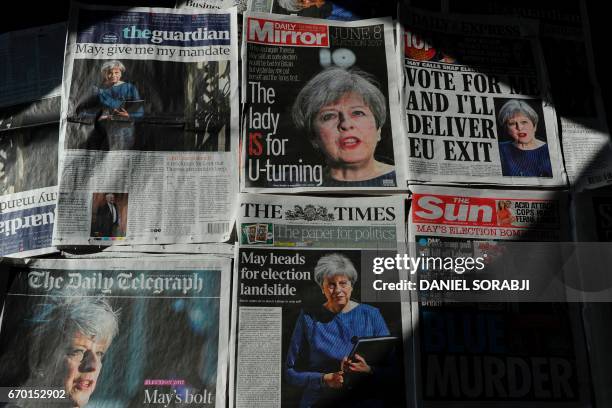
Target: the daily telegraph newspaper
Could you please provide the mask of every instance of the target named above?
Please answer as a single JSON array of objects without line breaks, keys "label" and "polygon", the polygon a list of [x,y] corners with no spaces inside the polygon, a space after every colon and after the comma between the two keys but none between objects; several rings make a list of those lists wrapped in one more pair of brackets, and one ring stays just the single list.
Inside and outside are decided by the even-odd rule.
[{"label": "the daily telegraph newspaper", "polygon": [[537,38],[537,25],[513,19],[476,16],[453,16],[431,13],[405,8],[399,17],[404,30],[400,31],[405,82],[402,102],[407,140],[409,182],[426,182],[450,184],[481,183],[496,185],[531,186],[566,186],[566,179],[559,143],[556,114],[550,98],[548,81],[541,48]]},{"label": "the daily telegraph newspaper", "polygon": [[0,256],[23,257],[40,255],[56,251],[51,245],[57,195],[57,156],[59,132],[60,106],[59,94],[61,87],[63,49],[65,41],[66,24],[54,24],[0,35],[0,55],[4,56],[3,68],[0,78]]},{"label": "the daily telegraph newspaper", "polygon": [[[413,308],[415,326],[419,329],[415,336],[417,392],[423,407],[476,407],[489,406],[520,407],[590,407],[588,386],[589,380],[581,319],[577,308],[567,303],[505,303],[501,301],[472,303],[440,301],[433,296],[421,296],[418,308]],[[431,256],[449,256],[455,259],[484,257],[486,265],[500,257],[503,262],[526,266],[527,253],[517,259],[505,258],[503,243],[511,241],[531,241],[532,247],[541,242],[567,240],[565,199],[550,192],[473,190],[414,186],[409,221],[409,239],[416,253]],[[431,274],[432,270],[418,272]]]},{"label": "the daily telegraph newspaper", "polygon": [[57,222],[53,237],[56,245],[86,245],[190,243],[226,241],[229,237],[238,187],[237,143],[238,137],[237,31],[235,10],[221,10],[139,8],[125,9],[75,5],[72,9],[66,50],[60,146],[60,172]]},{"label": "the daily telegraph newspaper", "polygon": [[600,88],[596,76],[586,2],[582,0],[566,0],[555,3],[554,8],[543,2],[527,0],[518,0],[510,3],[504,0],[478,1],[445,0],[444,9],[453,14],[459,13],[516,15],[539,20],[543,55],[547,64],[556,110],[561,122],[561,136],[567,174],[574,189],[578,190],[593,188],[612,183],[612,145]]},{"label": "the daily telegraph newspaper", "polygon": [[[382,254],[395,254],[405,235],[401,223],[405,216],[401,197],[361,198],[320,198],[299,196],[241,195],[241,210],[237,226],[240,241],[236,257],[233,284],[232,355],[230,359],[230,407],[262,407],[358,406],[360,400],[368,406],[404,407],[408,390],[404,385],[402,333],[408,329],[402,324],[400,303],[378,303],[364,300],[362,282],[370,272],[373,258]],[[381,346],[378,353],[357,352],[364,360],[359,374],[356,367],[341,369],[343,358],[348,357],[355,343],[365,337],[376,339]]]},{"label": "the daily telegraph newspaper", "polygon": [[302,17],[318,18],[341,21],[351,21],[376,17],[392,17],[396,15],[397,4],[392,1],[373,2],[368,0],[317,0],[313,1],[295,0],[248,0],[247,7],[248,11],[271,13],[283,15],[296,15]]},{"label": "the daily telegraph newspaper", "polygon": [[69,260],[34,260],[23,266],[5,266],[4,274],[10,274],[0,335],[0,383],[2,387],[20,390],[10,402],[20,407],[56,405],[39,399],[28,399],[27,389],[52,390],[47,398],[68,402],[75,406],[151,407],[172,406],[225,406],[230,296],[230,259],[202,257],[196,260],[165,259]]},{"label": "the daily telegraph newspaper", "polygon": [[374,19],[355,22],[343,22],[259,13],[244,13],[243,77],[244,126],[242,138],[241,188],[249,192],[368,190],[382,191],[398,188],[403,177],[404,162],[401,158],[403,149],[398,104],[397,60],[393,40],[393,26],[388,19]]}]

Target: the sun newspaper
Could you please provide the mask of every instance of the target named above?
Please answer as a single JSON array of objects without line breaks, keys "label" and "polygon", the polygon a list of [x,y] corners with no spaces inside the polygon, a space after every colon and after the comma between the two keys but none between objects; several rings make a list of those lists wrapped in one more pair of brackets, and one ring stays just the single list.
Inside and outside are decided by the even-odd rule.
[{"label": "the sun newspaper", "polygon": [[[482,302],[465,302],[470,291],[460,294],[421,292],[413,305],[414,337],[417,397],[422,407],[477,407],[490,404],[507,407],[586,407],[591,403],[582,320],[579,305],[561,302],[520,301],[518,289],[507,296],[513,285],[508,281],[501,291]],[[409,239],[412,253],[422,256],[452,257],[456,262],[459,258],[480,257],[488,267],[496,262],[511,265],[512,278],[518,276],[534,257],[528,250],[511,256],[509,243],[522,241],[525,249],[536,249],[539,244],[568,240],[567,203],[564,196],[551,192],[519,191],[502,191],[416,186],[411,189],[413,194],[409,220]],[[434,267],[417,272],[421,278],[432,277],[467,281],[470,288],[469,270],[463,274]],[[538,277],[536,272],[530,276],[533,286],[537,286]],[[544,262],[550,269],[556,260],[549,259]],[[484,278],[480,290],[490,289],[484,282]]]}]

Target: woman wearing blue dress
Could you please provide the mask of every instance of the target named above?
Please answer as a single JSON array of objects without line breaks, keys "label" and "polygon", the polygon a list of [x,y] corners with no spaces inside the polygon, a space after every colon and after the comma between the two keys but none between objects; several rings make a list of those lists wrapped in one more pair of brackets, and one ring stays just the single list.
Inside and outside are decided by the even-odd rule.
[{"label": "woman wearing blue dress", "polygon": [[[310,310],[302,310],[297,321],[290,343],[286,361],[285,372],[288,383],[304,388],[300,404],[300,408],[329,406],[340,407],[383,407],[383,401],[374,397],[373,393],[367,390],[376,388],[375,384],[386,368],[373,367],[361,356],[356,353],[352,360],[347,359],[356,337],[389,336],[389,331],[381,314],[377,308],[351,300],[351,294],[357,279],[357,273],[351,261],[343,254],[333,253],[320,258],[314,270],[314,279],[320,287],[326,300],[321,307]],[[367,380],[368,387],[357,387],[350,389],[346,384],[348,376]]]}]

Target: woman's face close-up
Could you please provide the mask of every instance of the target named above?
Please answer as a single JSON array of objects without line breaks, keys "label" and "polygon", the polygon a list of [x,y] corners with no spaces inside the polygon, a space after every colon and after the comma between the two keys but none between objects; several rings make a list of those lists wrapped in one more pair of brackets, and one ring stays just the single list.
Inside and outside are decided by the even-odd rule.
[{"label": "woman's face close-up", "polygon": [[67,345],[65,350],[64,365],[64,387],[67,393],[67,397],[78,407],[84,407],[88,403],[90,398],[96,387],[99,374],[102,367],[102,358],[106,351],[109,345],[108,341],[96,339],[76,332]]},{"label": "woman's face close-up", "polygon": [[323,292],[327,300],[326,305],[331,309],[337,312],[341,311],[350,301],[353,288],[350,279],[345,275],[335,275],[324,279],[323,286]]},{"label": "woman's face close-up", "polygon": [[116,84],[120,81],[122,74],[122,72],[120,68],[112,68],[106,71],[106,82],[112,85]]},{"label": "woman's face close-up", "polygon": [[533,123],[528,117],[521,113],[517,113],[506,121],[506,127],[509,135],[515,143],[527,145],[533,142],[535,137],[536,126]]},{"label": "woman's face close-up", "polygon": [[353,167],[355,168],[364,167],[374,161],[374,153],[380,134],[374,115],[361,96],[355,93],[347,93],[338,100],[322,107],[315,116],[313,125],[316,136],[316,143],[325,155],[328,162],[332,167],[339,166]]}]

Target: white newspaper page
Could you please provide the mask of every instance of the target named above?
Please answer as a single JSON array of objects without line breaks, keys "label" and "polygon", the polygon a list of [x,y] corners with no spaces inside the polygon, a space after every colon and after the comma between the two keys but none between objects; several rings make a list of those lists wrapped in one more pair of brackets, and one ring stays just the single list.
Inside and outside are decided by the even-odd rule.
[{"label": "white newspaper page", "polygon": [[[230,362],[230,407],[267,407],[328,406],[332,401],[343,406],[355,406],[359,400],[367,402],[368,406],[405,406],[411,387],[405,387],[404,352],[401,339],[410,329],[410,321],[404,322],[400,300],[378,298],[372,287],[374,259],[383,256],[395,256],[405,235],[402,221],[405,217],[403,198],[399,196],[368,198],[323,198],[291,196],[252,195],[242,194],[241,211],[238,225],[239,243],[235,262],[233,291],[232,356]],[[354,355],[350,351],[366,338],[370,340],[369,347],[361,344]]]},{"label": "white newspaper page", "polygon": [[386,191],[399,189],[404,172],[403,148],[398,103],[397,63],[391,20],[375,19],[352,22],[343,22],[259,13],[245,13],[244,30],[242,98],[245,106],[242,138],[241,189],[248,192],[342,191]]},{"label": "white newspaper page", "polygon": [[62,402],[71,406],[197,406],[224,407],[226,402],[226,381],[230,296],[230,260],[210,257],[188,260],[167,258],[141,259],[93,260],[41,260],[18,266],[3,265],[3,272],[12,276],[5,303],[6,315],[0,328],[0,385],[17,390],[7,402],[20,406],[29,406],[27,390],[49,391],[41,398],[49,398],[43,405],[50,406]]},{"label": "white newspaper page", "polygon": [[409,183],[480,184],[526,186],[566,186],[566,178],[560,148],[556,115],[550,98],[548,81],[541,49],[537,36],[537,26],[516,19],[473,16],[453,16],[406,9],[400,17],[404,32],[398,43],[403,44],[403,69],[405,80],[402,102],[407,140]]},{"label": "white newspaper page", "polygon": [[188,9],[124,9],[75,6],[72,10],[65,63],[60,149],[60,189],[54,241],[56,245],[88,245],[193,243],[226,241],[229,237],[235,209],[238,179],[237,164],[238,108],[236,11]]},{"label": "white newspaper page", "polygon": [[[537,272],[543,274],[556,261],[548,258],[539,266],[534,265],[541,245],[559,245],[555,241],[567,240],[566,199],[551,192],[473,190],[422,186],[414,188],[409,223],[410,239],[414,253],[427,262],[428,268],[419,270],[421,291],[414,319],[419,333],[414,336],[417,365],[417,394],[421,407],[587,407],[591,405],[583,328],[578,305],[566,303],[559,296],[554,303],[526,298],[524,285],[511,283],[522,273],[530,282],[532,291],[543,286]],[[506,279],[493,280],[489,270],[496,262],[506,264],[510,272]],[[451,270],[444,264],[431,266],[427,258],[452,259],[455,270]],[[433,282],[456,282],[448,288],[436,289]],[[478,301],[474,295],[489,293],[484,301]],[[477,272],[481,261],[485,268],[482,275]],[[476,259],[476,264],[468,264],[467,259]],[[444,279],[431,279],[433,273]]]},{"label": "white newspaper page", "polygon": [[560,119],[562,144],[567,174],[574,190],[591,189],[612,183],[612,146],[603,103],[601,89],[597,80],[586,4],[585,0],[569,0],[557,3],[554,8],[544,2],[524,0],[515,1],[510,4],[503,0],[479,1],[443,0],[445,9],[451,13],[516,15],[528,18],[536,18],[540,21],[542,48],[549,74],[555,106]]}]

